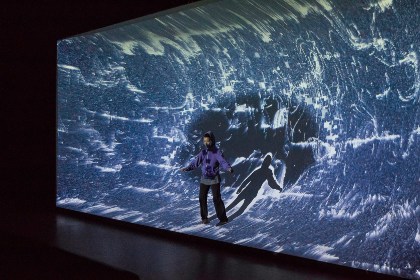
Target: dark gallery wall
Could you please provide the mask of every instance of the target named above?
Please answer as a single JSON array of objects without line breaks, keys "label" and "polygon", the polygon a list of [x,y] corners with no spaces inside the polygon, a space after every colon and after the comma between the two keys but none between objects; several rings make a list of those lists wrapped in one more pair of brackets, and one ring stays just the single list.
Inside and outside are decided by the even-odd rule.
[{"label": "dark gallery wall", "polygon": [[53,210],[55,206],[55,121],[56,99],[56,44],[57,40],[175,7],[193,2],[187,0],[155,1],[121,0],[81,1],[10,1],[1,8],[1,66],[2,124],[2,170],[1,203],[2,213],[7,215],[28,210]]}]

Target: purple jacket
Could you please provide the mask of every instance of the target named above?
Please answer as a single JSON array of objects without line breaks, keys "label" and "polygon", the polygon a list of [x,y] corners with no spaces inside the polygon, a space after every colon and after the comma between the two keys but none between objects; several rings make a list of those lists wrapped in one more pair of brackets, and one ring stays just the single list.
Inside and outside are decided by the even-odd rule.
[{"label": "purple jacket", "polygon": [[208,149],[203,149],[191,162],[186,169],[186,172],[197,168],[201,165],[202,176],[205,178],[212,179],[219,175],[219,170],[220,164],[224,170],[228,170],[231,166],[225,159],[222,152],[215,146],[215,138],[212,132],[207,132],[206,135],[210,135],[211,141],[212,139],[213,146]]},{"label": "purple jacket", "polygon": [[188,171],[198,168],[201,164],[202,177],[212,179],[219,175],[219,170],[220,164],[224,170],[228,170],[231,166],[225,159],[221,151],[218,148],[208,149],[203,149],[195,158],[189,165],[185,170]]}]

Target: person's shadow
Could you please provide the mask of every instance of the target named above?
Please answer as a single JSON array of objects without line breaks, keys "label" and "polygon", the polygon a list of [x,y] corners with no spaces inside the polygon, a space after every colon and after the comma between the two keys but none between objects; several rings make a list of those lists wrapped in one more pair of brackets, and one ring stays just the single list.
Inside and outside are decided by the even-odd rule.
[{"label": "person's shadow", "polygon": [[269,168],[272,160],[272,157],[269,153],[264,159],[261,167],[253,171],[241,184],[237,192],[238,195],[233,202],[232,201],[226,209],[226,212],[234,208],[242,201],[244,202],[236,212],[229,216],[229,219],[232,220],[241,215],[247,208],[256,197],[259,191],[263,185],[266,180],[268,184],[272,189],[280,190],[278,191],[282,192],[282,188],[277,182],[274,175],[273,170]]}]

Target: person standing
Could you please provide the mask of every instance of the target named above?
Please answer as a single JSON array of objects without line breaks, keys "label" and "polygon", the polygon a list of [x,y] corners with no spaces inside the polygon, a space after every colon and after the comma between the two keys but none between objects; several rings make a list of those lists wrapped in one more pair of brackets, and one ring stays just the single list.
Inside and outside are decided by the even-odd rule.
[{"label": "person standing", "polygon": [[225,159],[222,152],[217,148],[214,134],[210,130],[203,135],[203,142],[206,148],[200,151],[200,152],[191,162],[187,167],[181,169],[181,171],[185,172],[193,170],[201,166],[202,176],[201,175],[199,197],[201,218],[204,225],[209,223],[208,214],[207,199],[210,187],[212,191],[214,205],[219,222],[215,226],[220,226],[226,224],[228,220],[224,203],[221,197],[221,180],[219,171],[220,167],[233,174],[233,170],[231,166]]}]

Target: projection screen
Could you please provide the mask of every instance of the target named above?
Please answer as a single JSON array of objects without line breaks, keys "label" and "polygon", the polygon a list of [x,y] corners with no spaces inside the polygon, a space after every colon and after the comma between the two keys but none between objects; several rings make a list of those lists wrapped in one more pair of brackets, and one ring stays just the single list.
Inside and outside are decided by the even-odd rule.
[{"label": "projection screen", "polygon": [[[64,208],[123,221],[336,264],[420,280],[420,230],[419,97],[420,5],[414,0],[315,1],[295,0],[227,0],[223,1],[206,1],[61,40],[57,44],[57,207]],[[230,221],[218,228],[210,191],[209,196],[209,224],[201,224],[199,204],[200,171],[180,172],[203,149],[202,136],[207,131],[213,131],[218,146],[234,170],[233,174],[221,171],[221,194]]]}]

